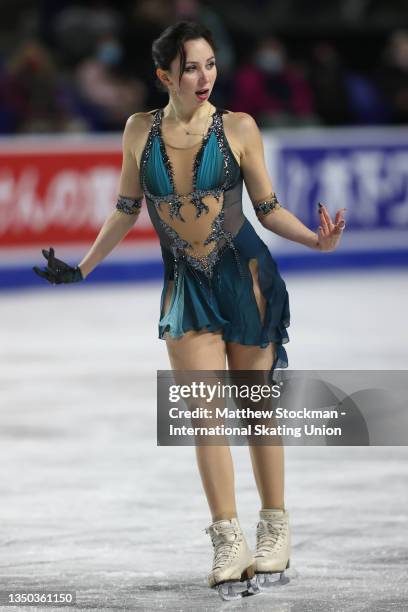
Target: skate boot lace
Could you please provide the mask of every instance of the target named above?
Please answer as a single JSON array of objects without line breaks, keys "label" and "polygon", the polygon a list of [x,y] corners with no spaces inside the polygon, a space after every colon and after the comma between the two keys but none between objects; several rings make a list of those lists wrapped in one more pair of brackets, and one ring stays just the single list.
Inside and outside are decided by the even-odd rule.
[{"label": "skate boot lace", "polygon": [[[221,567],[228,561],[233,559],[238,552],[241,540],[242,539],[239,532],[232,526],[224,527],[212,527],[205,529],[205,532],[210,534],[215,553],[212,570],[216,569]],[[235,539],[230,540],[231,536]]]},{"label": "skate boot lace", "polygon": [[255,556],[261,556],[265,554],[269,554],[281,548],[286,535],[286,522],[282,521],[276,521],[272,522],[265,520],[261,520],[257,526],[257,544]]}]

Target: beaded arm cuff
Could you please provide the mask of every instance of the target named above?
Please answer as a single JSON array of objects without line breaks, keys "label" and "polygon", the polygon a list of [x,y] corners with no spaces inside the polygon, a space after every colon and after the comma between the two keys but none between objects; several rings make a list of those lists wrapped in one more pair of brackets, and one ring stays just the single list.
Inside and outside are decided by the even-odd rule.
[{"label": "beaded arm cuff", "polygon": [[277,210],[282,206],[278,201],[277,197],[275,193],[271,193],[266,199],[258,203],[254,204],[254,209],[257,215],[265,216],[267,214],[272,210]]},{"label": "beaded arm cuff", "polygon": [[142,203],[143,196],[136,198],[125,197],[119,195],[116,205],[116,209],[129,215],[136,214],[140,211]]}]

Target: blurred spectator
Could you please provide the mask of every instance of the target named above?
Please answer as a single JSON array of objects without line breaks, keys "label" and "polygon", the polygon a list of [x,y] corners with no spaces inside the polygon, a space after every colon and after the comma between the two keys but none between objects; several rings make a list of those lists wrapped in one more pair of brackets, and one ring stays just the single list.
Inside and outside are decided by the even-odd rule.
[{"label": "blurred spectator", "polygon": [[391,37],[385,52],[383,60],[377,75],[379,86],[389,104],[392,115],[392,119],[394,123],[408,123],[408,30],[397,30]]},{"label": "blurred spectator", "polygon": [[123,49],[119,40],[111,35],[104,35],[100,40],[97,45],[93,56],[85,59],[78,65],[75,71],[75,81],[83,103],[82,111],[94,129],[102,131],[123,129],[126,119],[133,113],[142,111],[145,107],[147,90],[142,81],[133,77],[128,76],[121,68],[121,63],[123,55]]},{"label": "blurred spectator", "polygon": [[[168,26],[182,19],[200,21],[212,31],[216,45],[218,77],[212,100],[217,106],[251,113],[262,126],[308,125],[320,122],[330,125],[406,123],[408,119],[408,31],[399,29],[391,36],[380,63],[378,57],[383,41],[381,33],[367,29],[362,46],[360,34],[343,25],[336,35],[339,44],[347,38],[347,46],[340,55],[333,42],[313,42],[311,59],[304,68],[305,50],[310,48],[310,32],[299,30],[291,42],[290,52],[301,57],[302,64],[287,60],[285,46],[269,33],[272,22],[290,37],[295,23],[301,24],[311,19],[330,19],[333,25],[339,25],[339,16],[361,22],[362,27],[388,19],[388,28],[401,21],[406,0],[375,0],[355,6],[352,0],[339,0],[330,8],[321,0],[314,0],[306,9],[302,0],[251,0],[230,0],[220,5],[213,0],[129,0],[124,4],[115,4],[113,0],[45,0],[36,4],[10,4],[2,17],[0,59],[0,133],[121,130],[129,114],[166,105],[167,96],[156,88],[155,71],[151,56],[151,43]],[[243,56],[247,47],[252,55]]]},{"label": "blurred spectator", "polygon": [[233,95],[229,105],[232,110],[246,112],[252,115],[263,126],[293,125],[314,123],[316,120],[311,90],[300,68],[287,61],[285,49],[280,41],[274,37],[268,36],[260,41],[255,50],[252,60],[237,70],[233,90]]},{"label": "blurred spectator", "polygon": [[[13,115],[10,119],[16,132],[46,132],[63,131],[71,129],[71,122],[76,120],[67,111],[64,102],[64,83],[47,49],[36,40],[24,42],[11,57],[8,62],[2,76],[1,90],[7,90],[7,104]],[[9,131],[8,126],[3,126],[4,131]]]},{"label": "blurred spectator", "polygon": [[316,106],[316,111],[323,122],[328,125],[337,125],[350,123],[352,119],[352,114],[349,105],[345,69],[337,51],[334,46],[326,42],[322,42],[315,45],[312,51],[312,57],[310,65],[310,83],[312,87]]},{"label": "blurred spectator", "polygon": [[119,36],[123,25],[123,17],[119,12],[106,2],[96,1],[85,7],[79,4],[69,5],[60,9],[58,13],[54,14],[51,28],[54,34],[54,43],[58,50],[62,61],[66,65],[72,66],[92,52],[98,39],[102,36],[106,35]]},{"label": "blurred spectator", "polygon": [[17,105],[17,100],[11,85],[9,76],[5,66],[1,64],[0,69],[0,134],[12,134],[16,132],[18,128],[19,119]]},{"label": "blurred spectator", "polygon": [[372,125],[389,123],[391,116],[388,106],[373,82],[367,76],[350,72],[346,76],[346,82],[349,102],[352,115],[352,120],[354,124],[365,124]]},{"label": "blurred spectator", "polygon": [[124,47],[127,60],[127,69],[147,86],[146,110],[165,105],[167,95],[159,91],[156,86],[155,69],[151,54],[152,41],[159,36],[166,27],[177,21],[175,6],[174,0],[133,0],[129,8],[129,17],[124,34]]},{"label": "blurred spectator", "polygon": [[345,66],[336,48],[328,42],[320,42],[313,47],[312,54],[312,59],[310,63],[310,82],[313,89],[317,113],[324,124],[329,125],[362,124],[375,124],[387,122],[389,115],[387,107],[375,85],[367,76],[350,71]]}]

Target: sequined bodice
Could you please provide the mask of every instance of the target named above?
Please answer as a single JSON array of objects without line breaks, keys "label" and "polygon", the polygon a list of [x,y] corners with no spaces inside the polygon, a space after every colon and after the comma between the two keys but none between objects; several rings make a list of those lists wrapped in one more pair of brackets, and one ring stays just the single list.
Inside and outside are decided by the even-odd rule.
[{"label": "sequined bodice", "polygon": [[[225,136],[222,116],[226,111],[216,109],[212,116],[211,124],[201,143],[187,149],[178,149],[166,145],[163,140],[161,128],[163,108],[154,112],[153,121],[141,159],[141,181],[151,220],[158,234],[163,247],[171,250],[176,263],[181,257],[194,268],[203,272],[210,278],[223,246],[233,247],[233,237],[244,218],[242,214],[242,173]],[[235,219],[227,219],[234,213]],[[234,204],[233,210],[226,212]]]}]

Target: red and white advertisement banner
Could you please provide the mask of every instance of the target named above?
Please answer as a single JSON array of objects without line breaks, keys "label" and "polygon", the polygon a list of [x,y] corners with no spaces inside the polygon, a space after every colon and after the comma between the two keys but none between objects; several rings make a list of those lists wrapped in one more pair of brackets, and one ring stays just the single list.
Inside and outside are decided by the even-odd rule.
[{"label": "red and white advertisement banner", "polygon": [[[116,203],[122,159],[120,137],[100,138],[26,138],[20,137],[15,139],[7,138],[0,140],[0,244],[2,248],[40,246],[51,244],[67,245],[93,241]],[[158,241],[148,216],[144,202],[143,211],[135,225],[124,240],[129,243]]]}]

